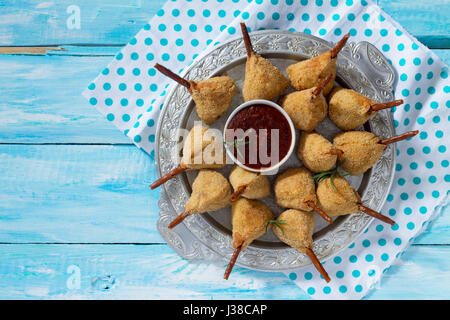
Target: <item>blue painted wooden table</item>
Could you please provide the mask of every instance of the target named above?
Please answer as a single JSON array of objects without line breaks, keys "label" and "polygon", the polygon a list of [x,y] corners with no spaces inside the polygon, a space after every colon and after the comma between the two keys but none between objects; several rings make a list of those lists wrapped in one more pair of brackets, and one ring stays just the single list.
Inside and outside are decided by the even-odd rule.
[{"label": "blue painted wooden table", "polygon": [[[158,190],[150,192],[148,185],[156,176],[153,162],[84,100],[80,93],[114,55],[154,14],[163,5],[164,0],[151,1],[127,0],[14,1],[0,0],[0,253],[0,299],[32,298],[76,298],[109,299],[115,298],[176,299],[200,298],[209,299],[308,299],[307,295],[282,274],[269,274],[237,268],[230,281],[222,281],[223,265],[190,264],[176,255],[165,243],[156,230]],[[450,299],[450,209],[446,208],[409,250],[383,277],[380,288],[368,296],[373,299]],[[379,5],[445,61],[450,62],[449,14],[450,4],[448,0],[425,1],[400,0],[392,1],[378,0]],[[79,28],[69,17],[78,10],[81,18]]]}]

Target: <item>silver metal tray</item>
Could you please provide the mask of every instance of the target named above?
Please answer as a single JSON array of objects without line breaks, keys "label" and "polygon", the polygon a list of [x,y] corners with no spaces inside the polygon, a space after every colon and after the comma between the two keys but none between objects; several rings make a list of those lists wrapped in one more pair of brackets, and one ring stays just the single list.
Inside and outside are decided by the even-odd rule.
[{"label": "silver metal tray", "polygon": [[[166,226],[181,212],[190,195],[192,182],[198,172],[192,171],[180,175],[161,186],[160,217],[158,221],[158,230],[170,246],[181,256],[187,259],[205,259],[211,261],[227,261],[233,252],[231,234],[230,207],[215,212],[192,215],[181,224],[170,231]],[[367,42],[353,43],[349,42],[339,54],[337,62],[337,81],[339,85],[351,88],[377,101],[383,102],[393,100],[392,90],[395,78],[395,73],[388,61],[374,46]],[[155,158],[158,174],[163,174],[178,166],[179,159],[176,155],[179,128],[190,129],[197,117],[191,97],[184,87],[176,85],[166,99],[158,124]],[[243,101],[241,94],[245,71],[246,51],[241,37],[230,40],[215,48],[186,69],[183,76],[188,79],[199,80],[226,73],[233,78],[237,87],[237,93],[227,114],[213,124],[213,128],[222,129],[228,114]],[[251,32],[251,40],[256,51],[269,59],[283,71],[289,64],[318,55],[330,49],[333,45],[319,38],[305,34],[274,30]],[[270,229],[267,234],[255,241],[240,254],[237,264],[247,268],[265,271],[285,271],[300,268],[311,264],[309,258],[280,242]],[[331,226],[317,216],[314,234],[314,250],[319,259],[323,261],[349,245],[369,226],[373,218],[361,212],[355,214],[338,217]],[[379,211],[385,202],[393,180],[394,166],[394,147],[390,145],[373,168],[363,175],[349,178],[350,182],[359,192],[365,205]],[[381,137],[390,137],[394,135],[394,129],[391,113],[384,109],[366,124],[364,129],[369,130]],[[340,130],[327,118],[315,129],[330,139]],[[283,210],[275,205],[272,196],[263,200],[277,216]],[[301,164],[294,152],[288,162],[284,164],[280,170]],[[227,176],[231,168],[231,164],[219,171]]]}]

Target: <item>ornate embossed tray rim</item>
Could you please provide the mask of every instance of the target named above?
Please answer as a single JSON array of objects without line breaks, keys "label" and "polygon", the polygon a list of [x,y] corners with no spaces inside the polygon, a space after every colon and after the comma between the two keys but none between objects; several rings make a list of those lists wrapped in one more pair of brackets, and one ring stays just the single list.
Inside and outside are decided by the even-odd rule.
[{"label": "ornate embossed tray rim", "polygon": [[[160,216],[157,229],[170,246],[181,256],[187,259],[228,260],[233,251],[230,235],[213,226],[200,214],[194,215],[172,230],[167,228],[170,221],[181,211],[189,196],[186,191],[181,177],[179,176],[162,185],[160,203]],[[377,101],[389,101],[394,99],[392,93],[395,73],[385,57],[370,42],[347,43],[341,52],[337,62],[337,76],[351,88]],[[156,137],[155,158],[158,175],[169,171],[178,165],[172,151],[176,146],[178,130],[184,121],[184,113],[191,100],[189,93],[179,85],[175,85],[166,100],[159,119]],[[256,51],[262,54],[296,55],[301,58],[307,58],[319,55],[334,46],[328,42],[307,34],[276,30],[266,30],[251,32],[251,39]],[[311,265],[309,258],[292,248],[268,248],[249,245],[240,255],[237,264],[247,268],[264,271],[286,271]],[[328,259],[339,251],[349,246],[368,226],[374,219],[362,212],[346,216],[333,230],[315,237],[313,249],[321,261]],[[243,40],[239,37],[229,40],[213,49],[195,62],[184,71],[184,77],[193,80],[201,80],[215,75],[226,66],[246,56]],[[394,146],[390,145],[371,171],[368,185],[362,195],[364,204],[378,211],[382,208],[392,184],[395,164]],[[391,113],[384,109],[369,121],[370,130],[381,137],[389,137],[394,135],[394,128]]]}]

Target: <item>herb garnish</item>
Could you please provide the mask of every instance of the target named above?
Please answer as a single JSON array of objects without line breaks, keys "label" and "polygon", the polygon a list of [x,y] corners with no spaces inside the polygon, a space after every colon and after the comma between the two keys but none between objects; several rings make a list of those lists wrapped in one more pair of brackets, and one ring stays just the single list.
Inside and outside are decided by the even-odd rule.
[{"label": "herb garnish", "polygon": [[349,173],[342,173],[337,170],[337,168],[335,168],[335,169],[327,171],[322,172],[317,174],[313,176],[313,178],[316,184],[320,182],[323,179],[330,177],[330,181],[331,185],[336,192],[337,190],[333,182],[333,177],[336,173],[337,174],[342,177],[349,175]]},{"label": "herb garnish", "polygon": [[267,230],[269,225],[272,224],[280,229],[281,232],[284,236],[284,233],[280,225],[281,224],[286,224],[286,221],[282,220],[280,220],[272,219],[268,221],[266,225],[266,232]]}]

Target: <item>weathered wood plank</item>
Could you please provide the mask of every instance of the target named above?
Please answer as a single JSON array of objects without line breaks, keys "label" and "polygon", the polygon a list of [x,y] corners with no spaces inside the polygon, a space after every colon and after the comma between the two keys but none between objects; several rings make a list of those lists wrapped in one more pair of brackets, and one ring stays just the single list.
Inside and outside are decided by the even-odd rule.
[{"label": "weathered wood plank", "polygon": [[[221,279],[226,262],[219,262],[215,264],[197,263],[190,263],[180,258],[167,245],[0,245],[0,299],[7,299],[145,299],[308,299],[307,295],[284,275],[277,273],[263,273],[236,267],[229,281]],[[412,246],[399,262],[388,270],[381,281],[380,288],[368,295],[368,299],[450,299],[450,262],[448,258],[450,246]]]},{"label": "weathered wood plank", "polygon": [[[0,145],[0,159],[2,166],[2,175],[0,175],[0,242],[22,243],[27,242],[94,243],[164,243],[155,227],[159,209],[157,203],[160,195],[159,190],[151,191],[148,185],[157,177],[153,161],[148,155],[133,146],[58,145]],[[450,214],[442,214],[416,243],[439,244],[450,244]],[[446,212],[450,213],[450,206]]]},{"label": "weathered wood plank", "polygon": [[[12,5],[7,3],[3,5],[0,14],[0,45],[4,46],[17,45],[45,45],[82,43],[97,44],[126,44],[132,37],[162,6],[166,0],[145,1],[131,0],[119,1],[103,0],[99,1],[77,0],[65,0],[54,2],[39,0],[17,1]],[[448,23],[450,10],[448,1],[440,0],[429,2],[418,0],[398,0],[392,1],[378,0],[379,5],[389,14],[428,47],[445,48],[450,46]],[[79,13],[80,19],[74,22],[73,17]]]}]

